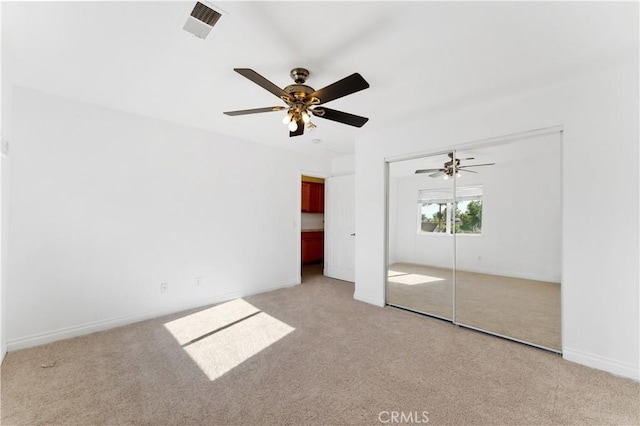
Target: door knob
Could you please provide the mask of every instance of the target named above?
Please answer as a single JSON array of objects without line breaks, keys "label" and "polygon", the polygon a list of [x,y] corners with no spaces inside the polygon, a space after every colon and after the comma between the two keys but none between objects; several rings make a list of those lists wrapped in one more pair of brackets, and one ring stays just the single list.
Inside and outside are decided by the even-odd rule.
[{"label": "door knob", "polygon": [[355,236],[356,234],[355,233],[351,233],[350,236]]}]

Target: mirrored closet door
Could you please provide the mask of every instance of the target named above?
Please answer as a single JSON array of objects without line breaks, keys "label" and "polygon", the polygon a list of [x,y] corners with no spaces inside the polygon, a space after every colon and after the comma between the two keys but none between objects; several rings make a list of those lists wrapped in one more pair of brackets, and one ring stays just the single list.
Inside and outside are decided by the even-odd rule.
[{"label": "mirrored closet door", "polygon": [[422,157],[390,162],[388,172],[388,261],[387,304],[449,320],[458,324],[555,351],[561,351],[560,309],[561,233],[561,132],[547,132]]},{"label": "mirrored closet door", "polygon": [[[452,233],[452,221],[451,206],[454,188],[454,179],[445,179],[441,175],[442,162],[448,158],[447,153],[392,163],[389,164],[388,177],[389,214],[387,303],[444,319],[453,320],[453,263],[454,237]],[[439,174],[439,179],[433,179],[430,175]]]}]

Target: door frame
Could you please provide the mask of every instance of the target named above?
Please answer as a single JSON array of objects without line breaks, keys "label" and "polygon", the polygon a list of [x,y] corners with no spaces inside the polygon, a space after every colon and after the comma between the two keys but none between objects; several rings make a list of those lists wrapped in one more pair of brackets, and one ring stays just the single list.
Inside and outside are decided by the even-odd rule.
[{"label": "door frame", "polygon": [[[294,232],[296,233],[296,270],[297,284],[301,284],[302,280],[301,271],[302,271],[301,238],[301,204],[302,200],[301,193],[301,188],[302,176],[306,176],[325,179],[332,177],[329,173],[299,169],[297,176],[297,181],[296,185],[297,191],[295,207],[295,219],[296,224]],[[325,189],[325,203],[327,198],[326,187]],[[323,274],[324,272],[324,266],[323,268]]]},{"label": "door frame", "polygon": [[[326,178],[325,183],[326,194],[331,194],[325,205],[325,245],[324,276],[348,282],[355,283],[355,178],[355,174],[342,174]],[[335,214],[346,211],[340,208],[340,202],[347,200],[351,203],[350,227],[345,227],[342,220],[337,218],[343,214]],[[351,268],[336,268],[336,263],[344,267],[343,260],[351,255]],[[350,244],[354,245],[347,251],[341,251],[340,247],[344,248]],[[347,241],[341,240],[340,235],[344,237],[350,234]],[[346,182],[340,179],[349,179],[350,183]],[[345,187],[350,189],[343,193]]]}]

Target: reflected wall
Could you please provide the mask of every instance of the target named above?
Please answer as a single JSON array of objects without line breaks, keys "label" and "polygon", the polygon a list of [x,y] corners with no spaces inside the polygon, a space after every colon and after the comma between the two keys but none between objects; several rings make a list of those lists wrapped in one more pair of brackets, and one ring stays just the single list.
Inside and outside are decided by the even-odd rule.
[{"label": "reflected wall", "polygon": [[[420,192],[430,188],[439,193],[438,197],[442,198],[454,192],[454,179],[434,179],[428,176],[437,172],[442,165],[442,154],[389,164],[389,184],[388,188],[389,204],[389,257],[387,291],[387,303],[453,321],[453,262],[454,236],[448,231],[446,204],[436,200],[432,203],[419,202]],[[438,250],[424,250],[422,238],[427,234],[438,240]],[[415,174],[416,170],[434,170],[426,173]],[[434,211],[438,220],[422,220],[426,217],[433,218]],[[425,181],[432,185],[424,186]]]}]

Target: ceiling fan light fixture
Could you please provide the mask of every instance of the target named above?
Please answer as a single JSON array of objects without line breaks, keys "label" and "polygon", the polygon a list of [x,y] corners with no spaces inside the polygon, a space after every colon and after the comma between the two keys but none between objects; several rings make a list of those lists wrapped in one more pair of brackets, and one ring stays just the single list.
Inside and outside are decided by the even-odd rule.
[{"label": "ceiling fan light fixture", "polygon": [[311,121],[311,114],[328,120],[356,127],[361,127],[367,122],[368,118],[326,108],[310,108],[355,93],[370,86],[359,73],[355,73],[318,90],[304,84],[309,74],[308,70],[301,68],[296,68],[291,71],[291,76],[294,80],[295,84],[287,86],[282,89],[253,70],[248,68],[233,68],[236,72],[275,95],[285,103],[287,107],[270,107],[224,112],[225,115],[234,116],[274,111],[288,110],[288,114],[282,119],[283,124],[287,125],[291,137],[303,135],[305,126],[310,130],[316,127]]}]

